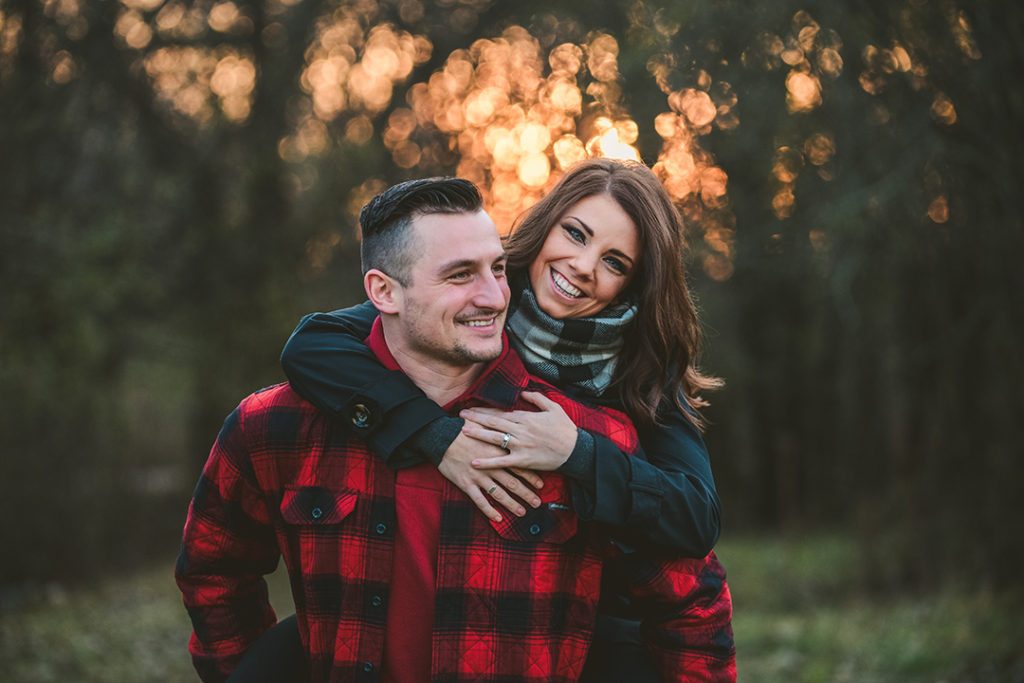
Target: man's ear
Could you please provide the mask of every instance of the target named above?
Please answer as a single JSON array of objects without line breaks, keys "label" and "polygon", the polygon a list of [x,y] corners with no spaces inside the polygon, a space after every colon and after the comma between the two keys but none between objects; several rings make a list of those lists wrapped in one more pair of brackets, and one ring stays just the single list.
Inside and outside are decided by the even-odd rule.
[{"label": "man's ear", "polygon": [[364,276],[364,288],[371,303],[383,314],[394,314],[399,312],[402,293],[402,285],[385,273],[377,269],[369,269]]}]

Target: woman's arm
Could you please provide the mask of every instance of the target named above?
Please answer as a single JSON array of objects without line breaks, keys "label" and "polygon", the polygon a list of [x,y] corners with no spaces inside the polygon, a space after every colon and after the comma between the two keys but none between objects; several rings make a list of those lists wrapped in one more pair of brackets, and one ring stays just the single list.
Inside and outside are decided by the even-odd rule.
[{"label": "woman's arm", "polygon": [[718,538],[720,527],[720,502],[716,491],[706,447],[698,431],[678,409],[664,412],[661,425],[637,431],[647,459],[625,454],[608,439],[579,430],[575,439],[568,438],[559,421],[571,422],[554,402],[538,400],[539,413],[520,411],[506,413],[478,408],[461,413],[467,420],[463,432],[484,442],[494,444],[507,432],[515,436],[509,443],[510,455],[473,462],[477,468],[524,467],[541,470],[559,470],[573,481],[574,506],[579,517],[609,523],[620,528],[621,541],[634,539],[656,543],[692,557],[703,557],[711,550]]},{"label": "woman's arm", "polygon": [[305,316],[286,343],[281,359],[285,373],[296,392],[322,410],[340,419],[369,444],[372,450],[391,468],[399,469],[428,461],[438,466],[440,472],[468,496],[486,516],[497,521],[501,518],[492,501],[521,516],[525,513],[523,502],[537,508],[541,500],[530,487],[539,488],[544,483],[536,473],[516,469],[513,473],[502,470],[479,471],[469,465],[470,460],[503,454],[497,447],[479,443],[461,433],[463,419],[450,416],[419,389],[403,372],[386,369],[364,342],[378,313],[369,302],[330,313],[316,313]]},{"label": "woman's arm", "polygon": [[[450,417],[421,391],[403,372],[386,369],[364,342],[378,313],[369,301],[357,306],[328,313],[312,313],[303,318],[287,342],[281,356],[282,368],[295,391],[322,410],[343,420],[391,467],[397,469],[429,460],[437,464],[452,441],[458,436],[461,420]],[[402,444],[425,428],[417,448],[401,448]]]},{"label": "woman's arm", "polygon": [[595,489],[593,493],[581,490],[580,497],[585,501],[591,495],[593,518],[622,526],[639,537],[661,545],[667,545],[690,557],[703,557],[711,551],[718,539],[720,531],[721,506],[713,478],[708,451],[698,430],[677,408],[661,415],[662,424],[637,429],[645,458],[627,456],[606,440],[596,437],[597,447],[595,458]]}]

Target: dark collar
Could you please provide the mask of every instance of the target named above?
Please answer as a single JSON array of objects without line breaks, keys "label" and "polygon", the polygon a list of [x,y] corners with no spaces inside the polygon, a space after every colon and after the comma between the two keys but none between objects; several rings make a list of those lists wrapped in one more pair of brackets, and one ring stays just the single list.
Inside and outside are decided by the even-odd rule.
[{"label": "dark collar", "polygon": [[[502,351],[498,358],[488,364],[479,377],[467,391],[446,407],[480,403],[503,410],[512,410],[518,400],[520,393],[529,385],[531,378],[515,351],[510,348],[507,336],[502,333]],[[384,336],[381,320],[379,316],[374,321],[370,334],[364,341],[385,367],[391,370],[402,371],[390,350]]]}]

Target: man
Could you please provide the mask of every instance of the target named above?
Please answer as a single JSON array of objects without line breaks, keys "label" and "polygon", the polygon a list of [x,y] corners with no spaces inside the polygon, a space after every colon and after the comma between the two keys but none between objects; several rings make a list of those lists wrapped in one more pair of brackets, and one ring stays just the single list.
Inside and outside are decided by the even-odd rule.
[{"label": "man", "polygon": [[[189,648],[203,681],[223,681],[253,641],[276,621],[261,577],[285,557],[311,681],[574,681],[579,677],[592,634],[603,564],[611,549],[599,526],[579,521],[572,511],[567,483],[556,473],[545,474],[540,508],[490,521],[430,463],[393,472],[358,438],[338,428],[285,384],[249,395],[225,421],[191,503],[176,574],[195,629]],[[613,439],[627,450],[636,448],[636,433],[622,415],[578,405],[527,373],[501,332],[509,297],[502,244],[473,184],[460,179],[428,179],[396,185],[370,201],[362,211],[364,287],[380,314],[366,343],[384,364],[409,376],[429,397],[453,413],[472,405],[527,409],[522,391],[540,391],[559,403],[579,426]],[[720,634],[708,620],[695,630],[687,610],[697,593],[722,591],[723,573],[715,560],[657,561],[637,555],[617,565],[617,577],[631,586],[635,597],[657,606],[645,631],[664,675],[681,678],[687,661]]]}]

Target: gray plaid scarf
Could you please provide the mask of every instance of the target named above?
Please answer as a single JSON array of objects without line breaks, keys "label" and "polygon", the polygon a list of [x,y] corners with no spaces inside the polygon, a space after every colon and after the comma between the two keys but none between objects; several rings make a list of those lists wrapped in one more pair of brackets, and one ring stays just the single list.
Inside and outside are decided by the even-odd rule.
[{"label": "gray plaid scarf", "polygon": [[596,317],[577,318],[558,320],[541,311],[527,278],[523,275],[511,279],[513,298],[506,327],[511,343],[520,356],[528,370],[542,379],[565,389],[573,387],[590,396],[600,396],[610,385],[618,354],[623,344],[623,330],[634,318],[637,312],[636,305],[628,303],[609,305]]}]

